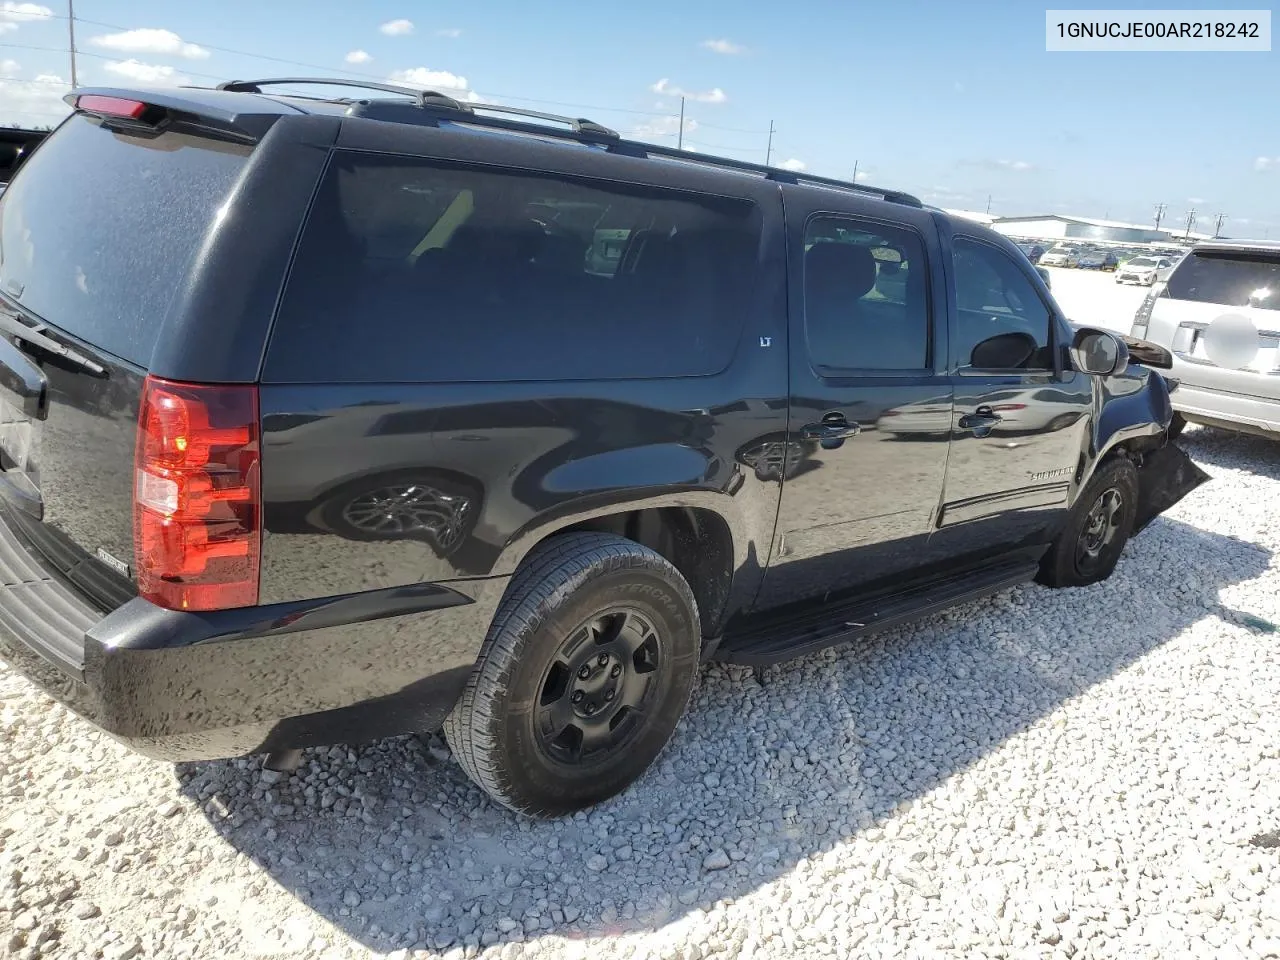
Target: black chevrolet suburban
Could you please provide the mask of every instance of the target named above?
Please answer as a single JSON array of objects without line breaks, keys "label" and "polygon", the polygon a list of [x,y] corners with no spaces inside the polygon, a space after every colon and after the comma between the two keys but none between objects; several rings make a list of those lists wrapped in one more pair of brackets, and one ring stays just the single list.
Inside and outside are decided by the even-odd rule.
[{"label": "black chevrolet suburban", "polygon": [[164,90],[83,89],[68,97],[74,111],[21,168],[0,203],[0,657],[61,701],[142,754],[177,761],[261,753],[286,770],[308,746],[443,729],[462,768],[499,802],[530,815],[558,815],[609,797],[635,781],[672,737],[702,660],[767,665],[1032,579],[1059,588],[1109,577],[1128,538],[1206,478],[1169,439],[1168,355],[1147,343],[1067,324],[1035,270],[1008,239],[900,193],[633,142],[592,122],[458,102],[434,93],[357,83],[358,98],[302,95],[303,79]]}]

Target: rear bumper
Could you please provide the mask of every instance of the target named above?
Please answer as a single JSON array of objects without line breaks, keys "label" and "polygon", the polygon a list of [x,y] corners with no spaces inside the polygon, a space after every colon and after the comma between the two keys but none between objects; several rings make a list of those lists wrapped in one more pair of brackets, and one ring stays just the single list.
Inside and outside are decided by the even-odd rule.
[{"label": "rear bumper", "polygon": [[1185,365],[1180,374],[1180,387],[1170,398],[1174,409],[1188,419],[1242,429],[1251,432],[1280,433],[1280,400],[1223,391],[1196,385],[1185,380]]},{"label": "rear bumper", "polygon": [[474,664],[507,578],[418,585],[326,599],[199,614],[164,610],[138,597],[105,616],[33,562],[5,525],[0,523],[0,574],[6,587],[0,597],[0,657],[58,700],[139,753],[165,760],[200,760],[340,742],[360,742],[403,733],[436,729],[452,708]]}]

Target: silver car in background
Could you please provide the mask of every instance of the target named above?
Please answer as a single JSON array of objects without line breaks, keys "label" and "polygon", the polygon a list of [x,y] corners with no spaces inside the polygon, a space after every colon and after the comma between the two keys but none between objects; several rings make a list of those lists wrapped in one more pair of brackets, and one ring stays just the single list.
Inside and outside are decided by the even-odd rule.
[{"label": "silver car in background", "polygon": [[1123,263],[1115,271],[1115,282],[1119,284],[1137,284],[1150,286],[1167,280],[1175,264],[1170,257],[1137,256]]},{"label": "silver car in background", "polygon": [[1192,422],[1280,438],[1280,242],[1248,241],[1208,241],[1196,245],[1174,268],[1166,283],[1155,285],[1135,315],[1131,336],[1158,344],[1173,353],[1173,365],[1166,375],[1178,384],[1171,394],[1175,431]]},{"label": "silver car in background", "polygon": [[1051,249],[1041,257],[1039,264],[1044,266],[1075,267],[1078,262],[1078,251],[1073,248],[1059,246]]}]

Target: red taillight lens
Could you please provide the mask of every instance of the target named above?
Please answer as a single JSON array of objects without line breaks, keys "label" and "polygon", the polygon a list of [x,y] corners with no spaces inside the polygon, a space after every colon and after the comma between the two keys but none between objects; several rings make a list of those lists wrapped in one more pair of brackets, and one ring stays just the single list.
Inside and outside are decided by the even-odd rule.
[{"label": "red taillight lens", "polygon": [[212,610],[255,605],[258,601],[261,521],[257,387],[242,385],[216,386],[176,383],[147,376],[139,416],[135,462],[134,527],[136,569],[140,595],[158,605],[177,610]]},{"label": "red taillight lens", "polygon": [[89,113],[107,116],[123,117],[137,120],[147,110],[147,103],[118,97],[85,94],[76,98],[75,104],[77,109]]}]

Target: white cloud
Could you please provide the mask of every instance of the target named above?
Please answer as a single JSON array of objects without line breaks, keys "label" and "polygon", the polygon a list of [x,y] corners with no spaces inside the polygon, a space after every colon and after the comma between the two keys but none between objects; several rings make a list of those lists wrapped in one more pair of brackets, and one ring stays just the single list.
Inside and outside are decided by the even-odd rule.
[{"label": "white cloud", "polygon": [[0,76],[7,78],[11,78],[16,77],[21,70],[21,65],[16,61],[12,59],[4,59],[0,64]]},{"label": "white cloud", "polygon": [[380,32],[389,36],[401,36],[413,33],[414,29],[414,24],[409,19],[397,19],[385,22],[379,27]]},{"label": "white cloud", "polygon": [[862,182],[870,179],[872,175],[869,171],[862,170],[857,172],[855,175],[855,182]]},{"label": "white cloud", "polygon": [[17,23],[47,20],[53,16],[53,12],[49,7],[29,2],[14,2],[14,0],[4,0],[3,4],[0,4],[0,20],[10,23]]},{"label": "white cloud", "polygon": [[[639,137],[653,138],[658,137],[674,137],[678,134],[680,127],[680,120],[678,115],[659,117],[637,125],[633,129],[634,134]],[[684,130],[686,134],[696,131],[699,126],[695,119],[686,117],[684,123]]]},{"label": "white cloud", "polygon": [[1187,202],[1193,204],[1197,205],[1202,204],[1206,202],[1206,200],[1202,198],[1188,198]]},{"label": "white cloud", "polygon": [[688,100],[699,102],[717,104],[726,102],[727,97],[723,90],[717,87],[707,91],[687,91],[670,83],[667,78],[663,78],[651,85],[650,90],[655,93],[674,98],[684,97]]},{"label": "white cloud", "polygon": [[471,90],[465,77],[440,70],[435,70],[425,67],[415,67],[393,72],[389,78],[391,82],[400,83],[426,90],[433,90],[443,92],[455,98],[472,102],[480,102],[481,98]]},{"label": "white cloud", "polygon": [[209,51],[193,43],[184,42],[178,34],[166,29],[152,28],[140,28],[119,33],[97,36],[90,39],[91,44],[121,53],[138,53],[175,56],[198,60],[207,59],[210,55]]},{"label": "white cloud", "polygon": [[1254,163],[1254,169],[1257,171],[1264,171],[1269,169],[1274,166],[1280,166],[1280,157],[1257,157]]},{"label": "white cloud", "polygon": [[[69,84],[56,74],[41,74],[30,80],[13,80],[0,84],[0,115],[24,126],[54,125],[62,120],[71,109],[61,99],[69,90]],[[12,60],[5,60],[4,67],[17,66]]]},{"label": "white cloud", "polygon": [[456,39],[460,37],[463,31],[458,28],[443,28],[435,30],[435,36],[443,38]]},{"label": "white cloud", "polygon": [[373,58],[371,55],[362,49],[357,49],[349,52],[344,59],[348,64],[364,64],[370,62]]},{"label": "white cloud", "polygon": [[172,66],[145,63],[132,58],[125,61],[115,61],[107,63],[104,68],[108,72],[124,77],[137,83],[161,86],[174,86],[189,83],[190,79],[179,73]]},{"label": "white cloud", "polygon": [[807,165],[802,161],[796,158],[790,158],[777,165],[782,169],[797,172],[805,171]]},{"label": "white cloud", "polygon": [[0,21],[0,34],[2,34],[17,30],[18,26],[16,23]]},{"label": "white cloud", "polygon": [[734,55],[741,54],[746,52],[746,47],[726,39],[709,39],[701,42],[700,47],[722,55]]},{"label": "white cloud", "polygon": [[964,160],[959,162],[959,166],[971,166],[993,171],[1029,172],[1035,169],[1034,165],[1024,160],[994,159]]}]

